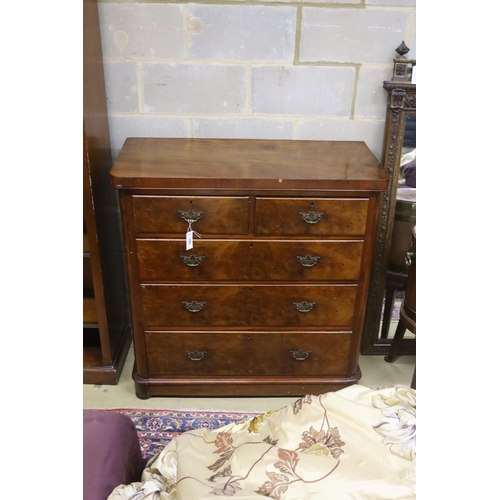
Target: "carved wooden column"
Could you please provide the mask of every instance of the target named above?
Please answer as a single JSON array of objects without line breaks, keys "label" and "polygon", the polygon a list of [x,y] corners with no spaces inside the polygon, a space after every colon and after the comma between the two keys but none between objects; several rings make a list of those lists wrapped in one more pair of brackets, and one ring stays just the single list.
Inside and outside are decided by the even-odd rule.
[{"label": "carved wooden column", "polygon": [[[412,70],[417,61],[408,59],[404,55],[410,50],[403,42],[396,50],[399,56],[393,59],[394,67],[392,79],[383,83],[383,87],[388,93],[388,101],[382,164],[390,176],[389,185],[383,196],[379,226],[372,270],[361,350],[361,354],[385,354],[389,352],[392,339],[379,339],[380,322],[394,221],[397,190],[399,179],[399,171],[406,121],[407,117],[416,113],[416,85],[411,83]],[[401,347],[401,354],[414,353],[414,342],[408,341]]]}]

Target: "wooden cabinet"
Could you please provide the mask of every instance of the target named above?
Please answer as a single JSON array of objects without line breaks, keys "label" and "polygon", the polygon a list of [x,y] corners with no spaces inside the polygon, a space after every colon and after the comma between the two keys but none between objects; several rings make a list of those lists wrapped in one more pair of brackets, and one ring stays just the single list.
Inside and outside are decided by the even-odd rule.
[{"label": "wooden cabinet", "polygon": [[[299,395],[340,389],[359,380],[358,354],[378,218],[379,198],[387,186],[387,175],[363,142],[345,142],[128,138],[111,171],[112,182],[119,192],[127,261],[136,361],[133,374],[138,397],[181,395]],[[186,249],[186,230],[196,230],[193,249]]]},{"label": "wooden cabinet", "polygon": [[111,156],[97,5],[97,0],[83,0],[83,25],[85,35],[83,41],[83,248],[83,382],[97,384],[117,384],[132,339],[125,272],[125,263],[122,240],[117,196],[109,181],[109,172],[111,168]]}]

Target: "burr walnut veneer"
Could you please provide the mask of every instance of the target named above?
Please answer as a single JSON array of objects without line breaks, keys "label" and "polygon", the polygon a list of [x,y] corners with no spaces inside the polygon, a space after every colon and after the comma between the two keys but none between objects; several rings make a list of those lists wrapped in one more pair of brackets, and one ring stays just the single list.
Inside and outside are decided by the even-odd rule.
[{"label": "burr walnut veneer", "polygon": [[[134,333],[135,364],[133,376],[138,397],[181,395],[302,395],[337,390],[359,380],[358,356],[378,215],[379,197],[389,184],[387,175],[364,142],[128,138],[111,171],[113,185],[119,189]],[[195,232],[193,249],[186,250],[186,231],[191,227]]]}]

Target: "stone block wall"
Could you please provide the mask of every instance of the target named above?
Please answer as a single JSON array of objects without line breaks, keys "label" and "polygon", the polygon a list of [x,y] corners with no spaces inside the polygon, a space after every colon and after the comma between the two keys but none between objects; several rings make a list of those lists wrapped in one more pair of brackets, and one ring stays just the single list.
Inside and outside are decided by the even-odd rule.
[{"label": "stone block wall", "polygon": [[155,0],[130,2],[100,0],[99,7],[112,152],[115,158],[126,137],[272,138],[296,140],[364,140],[380,160],[382,151],[387,95],[382,86],[384,80],[390,79],[395,48],[404,40],[411,49],[407,57],[416,58],[415,0],[223,0],[207,0],[197,3]]}]

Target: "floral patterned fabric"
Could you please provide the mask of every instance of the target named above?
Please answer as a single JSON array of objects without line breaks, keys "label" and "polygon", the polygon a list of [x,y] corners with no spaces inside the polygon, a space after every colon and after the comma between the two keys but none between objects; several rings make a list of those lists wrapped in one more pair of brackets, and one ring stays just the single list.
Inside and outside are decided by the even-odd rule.
[{"label": "floral patterned fabric", "polygon": [[117,487],[107,500],[205,500],[220,497],[231,497],[236,499],[323,500],[365,499],[378,500],[416,499],[415,473],[416,469],[416,391],[402,386],[374,389],[355,385],[342,390],[317,396],[306,396],[283,408],[214,430],[201,429],[185,433],[172,440],[156,458],[151,459],[143,473],[141,482]]}]

